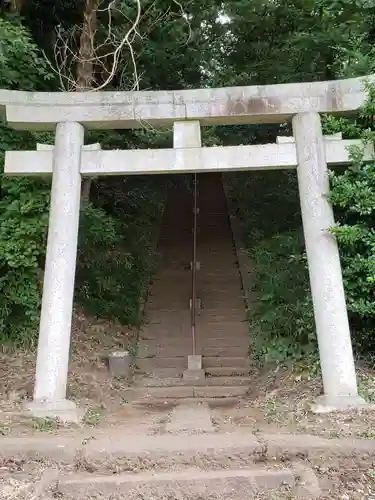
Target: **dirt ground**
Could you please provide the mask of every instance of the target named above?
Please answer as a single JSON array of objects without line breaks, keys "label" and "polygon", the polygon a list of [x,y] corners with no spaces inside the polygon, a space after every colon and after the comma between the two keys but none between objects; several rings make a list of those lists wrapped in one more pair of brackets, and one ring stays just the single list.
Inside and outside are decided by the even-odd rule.
[{"label": "dirt ground", "polygon": [[[321,391],[321,382],[319,378],[310,378],[308,373],[293,373],[281,367],[264,373],[254,372],[252,386],[247,396],[241,399],[238,405],[229,407],[218,404],[212,411],[214,422],[219,429],[228,430],[238,427],[250,427],[254,430],[291,433],[305,433],[329,437],[354,437],[366,439],[375,439],[375,411],[372,409],[322,415],[315,415],[310,410],[311,403]],[[72,347],[69,379],[68,396],[86,411],[84,426],[88,428],[131,424],[135,421],[148,427],[152,433],[157,433],[169,405],[141,410],[132,408],[129,402],[129,385],[127,380],[111,378],[102,355],[113,349],[126,348],[133,342],[136,333],[130,329],[121,325],[90,318],[76,311],[73,322]],[[21,402],[32,395],[36,355],[32,352],[18,352],[14,354],[0,353],[0,435],[48,432],[76,429],[76,426],[62,426],[58,422],[27,418],[21,411]],[[359,392],[371,403],[375,398],[375,371],[358,368]]]},{"label": "dirt ground", "polygon": [[[321,393],[322,387],[320,378],[308,379],[292,373],[288,369],[279,368],[263,374],[258,373],[254,377],[254,383],[248,394],[235,408],[221,409],[214,414],[218,424],[223,428],[233,425],[251,427],[255,430],[265,430],[277,432],[309,434],[333,438],[342,438],[347,437],[367,439],[375,439],[375,408],[371,404],[368,409],[357,410],[318,415],[311,412],[310,408],[315,398]],[[375,372],[368,369],[358,369],[358,375],[359,389],[362,396],[372,404],[375,393]]]},{"label": "dirt ground", "polygon": [[[85,424],[89,426],[96,426],[105,416],[113,414],[126,408],[128,404],[126,397],[129,386],[127,380],[110,377],[105,361],[105,354],[111,350],[127,349],[134,339],[136,332],[122,325],[87,317],[81,311],[76,311],[73,317],[71,359],[69,371],[68,396],[86,410]],[[0,434],[6,435],[10,433],[27,433],[35,431],[53,431],[58,424],[54,422],[45,422],[27,419],[22,413],[21,408],[22,401],[32,397],[36,358],[36,353],[17,351],[17,353],[0,353]]]},{"label": "dirt ground", "polygon": [[[103,356],[109,350],[127,347],[134,340],[135,332],[120,325],[88,318],[76,311],[74,321],[69,382],[69,397],[87,410],[84,422],[81,426],[62,424],[53,420],[28,418],[21,412],[21,402],[31,396],[35,365],[35,352],[0,353],[0,436],[34,435],[39,433],[58,434],[77,432],[89,439],[93,429],[107,431],[120,425],[133,433],[135,427],[139,433],[156,434],[162,433],[170,406],[155,408],[133,408],[128,400],[129,386],[126,380],[110,378]],[[314,415],[309,409],[312,401],[321,391],[321,382],[317,378],[309,379],[308,374],[292,373],[285,369],[279,368],[265,373],[254,373],[254,382],[248,394],[235,406],[216,405],[212,410],[213,421],[219,431],[226,432],[245,427],[254,432],[309,434],[333,438],[352,437],[375,440],[375,413],[373,409],[323,415]],[[369,457],[360,470],[349,461],[338,468],[328,464],[326,468],[317,467],[316,474],[323,478],[329,478],[334,486],[327,498],[346,500],[375,500],[375,465]],[[42,475],[45,464],[29,464],[30,476],[18,480],[13,476],[6,480],[0,493],[0,500],[22,499],[31,500],[30,485],[35,483],[35,478]],[[360,393],[370,402],[375,399],[375,372],[362,368],[358,370]],[[258,500],[286,500],[292,498],[287,490],[273,495],[259,493]],[[0,474],[25,467],[15,463],[0,463]]]},{"label": "dirt ground", "polygon": [[[43,496],[44,491],[52,481],[56,480],[58,476],[56,467],[59,467],[60,471],[69,472],[66,465],[60,467],[54,463],[51,469],[51,464],[40,461],[36,462],[4,461],[0,461],[0,480],[1,484],[0,495],[0,500],[31,500],[59,498],[64,499],[50,490],[50,495]],[[375,474],[372,468],[353,469],[351,460],[349,459],[345,462],[341,462],[339,467],[332,465],[323,466],[318,465],[313,468],[323,490],[320,500],[375,500]],[[264,492],[260,491],[250,497],[254,500],[295,500],[295,497],[287,486],[277,490]],[[223,500],[218,492],[212,492],[212,495],[202,495],[202,500]],[[105,497],[106,500],[122,500],[123,496],[117,496]],[[176,500],[175,497],[166,496],[164,500]],[[142,495],[138,500],[146,500]]]}]

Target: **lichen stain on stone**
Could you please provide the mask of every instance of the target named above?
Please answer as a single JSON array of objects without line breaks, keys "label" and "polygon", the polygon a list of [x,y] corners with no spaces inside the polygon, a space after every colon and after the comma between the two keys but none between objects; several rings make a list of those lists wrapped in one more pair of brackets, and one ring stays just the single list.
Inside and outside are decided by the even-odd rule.
[{"label": "lichen stain on stone", "polygon": [[274,98],[254,97],[255,98],[245,99],[238,98],[234,99],[229,97],[227,103],[227,107],[226,112],[229,116],[247,114],[268,114],[272,108],[273,112],[278,109],[280,104],[279,100]]},{"label": "lichen stain on stone", "polygon": [[327,103],[332,111],[334,111],[342,109],[343,105],[343,97],[341,92],[339,88],[334,84],[330,84],[328,87],[327,98]]}]

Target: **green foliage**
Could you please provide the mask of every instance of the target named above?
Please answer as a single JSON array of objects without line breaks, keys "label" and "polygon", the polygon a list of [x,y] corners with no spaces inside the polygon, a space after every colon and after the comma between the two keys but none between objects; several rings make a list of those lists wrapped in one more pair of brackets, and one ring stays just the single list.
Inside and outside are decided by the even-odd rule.
[{"label": "green foliage", "polygon": [[238,214],[245,225],[245,233],[246,242],[249,246],[253,246],[260,240],[271,237],[273,235],[299,226],[301,222],[296,172],[286,171],[271,171],[264,173],[253,172],[250,176],[247,172],[228,176],[230,186],[230,194],[233,201],[238,208]]},{"label": "green foliage", "polygon": [[[45,180],[3,178],[1,186],[0,215],[0,337],[1,343],[30,344],[35,337],[39,308],[41,300],[42,276],[45,254],[45,247],[48,219],[48,211],[50,183]],[[3,126],[0,128],[1,146],[0,160],[3,166],[4,160],[4,150],[21,149],[28,146],[35,147],[35,141],[30,134],[15,132]]]},{"label": "green foliage", "polygon": [[[314,355],[317,346],[316,342],[312,303],[309,287],[307,264],[301,227],[300,211],[296,203],[298,193],[294,175],[276,171],[271,177],[266,174],[244,178],[242,173],[231,178],[232,197],[244,222],[244,228],[250,255],[254,261],[258,278],[257,287],[261,299],[251,318],[251,331],[254,337],[253,355],[260,362],[280,362],[300,360]],[[375,345],[375,161],[366,164],[363,160],[363,150],[357,147],[351,150],[352,165],[344,171],[340,170],[330,173],[331,188],[330,198],[335,211],[336,225],[330,229],[337,239],[339,244],[347,303],[356,348],[368,356],[373,356]],[[375,109],[375,89],[370,85],[368,101],[357,119],[325,117],[323,121],[324,133],[329,134],[341,131],[344,137],[361,138],[366,143],[375,139],[375,128],[372,121]]]},{"label": "green foliage", "polygon": [[27,29],[20,24],[11,22],[0,18],[0,89],[23,90],[31,90],[40,89],[43,85],[44,81],[51,78],[51,73],[47,68],[46,60],[42,58]]},{"label": "green foliage", "polygon": [[[142,0],[142,20],[131,37],[141,89],[168,89],[317,80],[362,75],[374,71],[375,16],[373,0],[275,0],[271,2],[242,0],[188,0],[184,3]],[[262,300],[251,327],[264,339],[256,348],[260,358],[277,360],[305,356],[314,349],[311,306],[302,238],[297,184],[295,172],[270,172],[265,174],[243,174],[231,177],[232,193],[243,221],[247,242],[257,266]],[[93,313],[117,318],[132,323],[136,321],[137,301],[144,295],[147,281],[155,261],[153,243],[163,204],[166,179],[125,178],[100,180],[93,185],[91,203],[83,208],[79,241],[76,299]],[[45,251],[49,198],[49,180],[21,179],[1,179],[0,222],[0,342],[32,343],[37,331]],[[374,214],[374,165],[363,165],[361,153],[353,151],[353,167],[345,172],[337,171],[331,178],[333,203],[338,224],[333,230],[339,240],[347,295],[355,339],[365,339],[364,349],[370,345],[374,326],[373,296]],[[78,44],[85,1],[55,2],[53,9],[43,0],[23,2],[22,12],[0,20],[0,88],[27,90],[56,90],[58,86],[39,48],[51,57],[52,65],[56,27],[72,34],[66,54]],[[136,14],[136,3],[117,2],[112,18],[112,36],[108,37],[108,16],[104,10],[98,13],[96,39],[101,59],[93,68],[97,84],[107,78],[113,58],[103,56],[102,51],[113,50],[111,38],[121,39],[127,33]],[[98,131],[89,133],[88,142],[100,141],[104,148],[171,147],[171,131],[154,130],[146,124],[142,130],[116,132]],[[204,144],[273,143],[276,134],[287,133],[284,126],[212,127],[203,131]],[[324,126],[326,134],[342,131],[345,138],[361,137],[372,140],[375,95],[370,86],[370,100],[362,115],[354,119],[325,117]],[[12,132],[3,125],[0,129],[1,166],[4,151],[10,149],[35,149],[35,138],[52,143],[53,135]],[[118,91],[133,88],[135,76],[129,45],[125,44],[119,55],[119,65],[110,86]],[[227,22],[218,22],[219,14]]]},{"label": "green foliage", "polygon": [[32,422],[32,426],[34,430],[36,430],[40,432],[44,432],[48,433],[56,431],[59,427],[59,423],[58,419],[46,417],[47,418],[34,418]]},{"label": "green foliage", "polygon": [[256,267],[260,297],[260,301],[251,317],[250,328],[254,341],[252,351],[256,360],[260,362],[283,362],[289,359],[302,360],[316,351],[316,343],[313,312],[309,287],[306,258],[304,252],[303,236],[299,231],[274,235],[271,239],[263,241],[254,247],[252,254]]},{"label": "green foliage", "polygon": [[[0,128],[0,181],[1,185],[0,216],[0,343],[31,344],[35,336],[41,298],[42,276],[45,254],[45,242],[47,229],[50,182],[43,179],[38,180],[26,178],[15,179],[3,177],[4,153],[8,150],[35,148],[35,137],[29,133],[12,131],[1,123]],[[44,82],[50,78],[45,62],[41,57],[27,30],[18,21],[14,23],[0,18],[0,88],[31,90],[44,87]]]},{"label": "green foliage", "polygon": [[159,225],[164,202],[165,187],[163,178],[156,181],[139,178],[121,178],[98,187],[96,205],[91,204],[85,207],[80,233],[76,298],[89,312],[98,316],[115,318],[126,324],[136,325],[139,319],[139,302],[146,294],[150,275],[154,268],[155,256],[156,231]]}]

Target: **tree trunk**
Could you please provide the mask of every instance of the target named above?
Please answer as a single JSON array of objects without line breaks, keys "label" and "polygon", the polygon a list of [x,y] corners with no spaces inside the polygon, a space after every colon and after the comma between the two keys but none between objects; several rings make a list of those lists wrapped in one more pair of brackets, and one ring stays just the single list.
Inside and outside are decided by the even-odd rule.
[{"label": "tree trunk", "polygon": [[[86,4],[82,28],[82,32],[80,37],[79,60],[77,66],[77,78],[76,91],[84,91],[92,88],[95,84],[94,67],[94,63],[95,51],[94,47],[95,35],[97,27],[97,11],[99,3],[99,0],[86,0]],[[90,191],[93,178],[83,179],[82,188],[82,201],[89,201],[90,197]]]},{"label": "tree trunk", "polygon": [[9,0],[10,10],[15,13],[21,14],[21,12],[25,2],[25,0]]}]

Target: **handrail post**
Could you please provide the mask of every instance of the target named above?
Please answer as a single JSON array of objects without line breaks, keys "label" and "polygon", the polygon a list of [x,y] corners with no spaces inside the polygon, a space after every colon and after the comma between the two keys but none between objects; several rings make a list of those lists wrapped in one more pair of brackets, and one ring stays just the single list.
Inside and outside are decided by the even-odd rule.
[{"label": "handrail post", "polygon": [[196,292],[196,279],[197,257],[197,175],[195,172],[193,175],[193,238],[192,261],[192,286],[191,321],[192,345],[192,354],[195,355],[196,353],[196,299],[197,301]]},{"label": "handrail post", "polygon": [[[193,216],[192,227],[193,243],[191,268],[192,272],[191,283],[191,293],[190,306],[192,346],[192,356],[189,356],[189,359],[196,358],[196,328],[197,282],[196,278],[197,262],[197,214],[198,210],[197,205],[197,175],[195,172],[192,177],[193,189]],[[184,149],[201,149],[201,130],[199,120],[192,120],[190,121],[175,121],[173,131],[173,146],[175,150]],[[176,155],[180,163],[181,171],[184,167],[184,157],[176,152]],[[201,170],[202,165],[197,165],[197,171]],[[201,366],[198,370],[201,371]],[[197,161],[200,161],[198,157]]]}]

